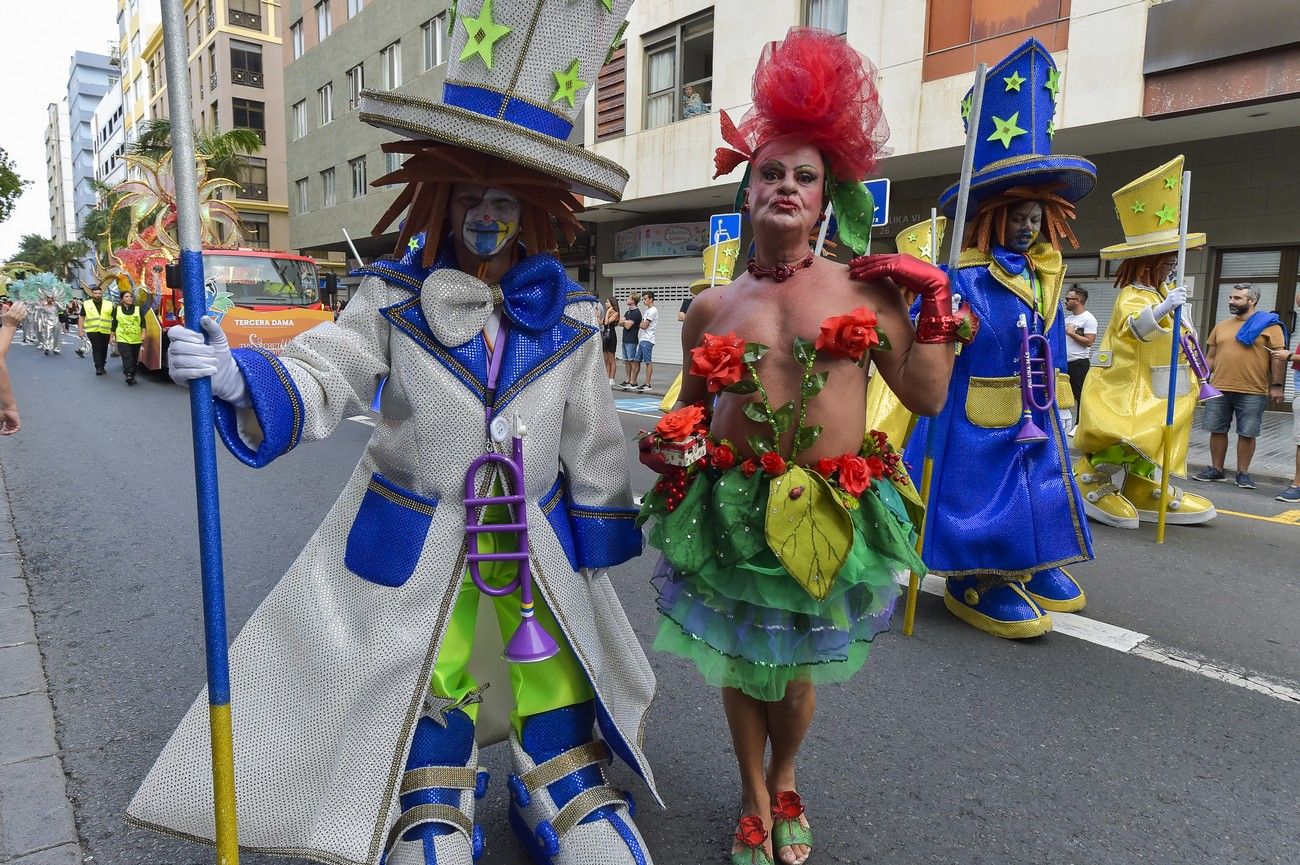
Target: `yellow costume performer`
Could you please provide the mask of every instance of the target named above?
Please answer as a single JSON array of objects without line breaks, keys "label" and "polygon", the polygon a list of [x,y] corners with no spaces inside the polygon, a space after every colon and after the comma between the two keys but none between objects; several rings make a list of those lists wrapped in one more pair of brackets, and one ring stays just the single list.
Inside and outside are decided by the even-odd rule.
[{"label": "yellow costume performer", "polygon": [[[1179,156],[1112,194],[1127,241],[1101,250],[1102,259],[1123,261],[1115,282],[1121,289],[1095,361],[1084,383],[1081,402],[1086,405],[1073,443],[1083,454],[1073,467],[1088,516],[1095,521],[1122,528],[1137,528],[1140,521],[1157,522],[1160,491],[1159,475],[1169,384],[1173,310],[1187,299],[1185,289],[1166,283],[1176,258],[1183,159]],[[1185,475],[1190,431],[1199,393],[1184,349],[1178,365],[1170,470],[1172,475]],[[1167,518],[1169,524],[1196,524],[1210,520],[1217,514],[1210,500],[1171,486]],[[1184,345],[1195,345],[1195,333],[1185,314],[1182,319]],[[1205,233],[1188,233],[1188,249],[1205,245]],[[1122,486],[1115,483],[1123,472]]]},{"label": "yellow costume performer", "polygon": [[[703,277],[692,282],[689,288],[692,295],[697,295],[713,286],[729,285],[740,251],[740,240],[737,238],[710,245],[702,253]],[[661,402],[660,410],[666,413],[672,410],[678,398],[682,382],[682,374],[679,372]]]}]

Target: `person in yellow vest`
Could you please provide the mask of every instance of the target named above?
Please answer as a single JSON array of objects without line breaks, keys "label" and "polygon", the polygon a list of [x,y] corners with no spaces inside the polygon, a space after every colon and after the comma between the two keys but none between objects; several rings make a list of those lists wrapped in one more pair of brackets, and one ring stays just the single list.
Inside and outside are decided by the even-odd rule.
[{"label": "person in yellow vest", "polygon": [[119,307],[114,311],[112,319],[112,338],[116,343],[118,352],[122,360],[122,369],[128,385],[136,385],[135,375],[143,336],[143,316],[141,308],[136,304],[132,291],[126,291],[122,293]]},{"label": "person in yellow vest", "polygon": [[[1136,529],[1140,522],[1157,522],[1160,491],[1159,468],[1162,456],[1174,309],[1186,302],[1186,289],[1168,282],[1174,268],[1179,239],[1179,221],[1183,160],[1181,155],[1112,193],[1126,241],[1100,250],[1105,260],[1121,260],[1115,283],[1121,289],[1092,368],[1082,389],[1091,410],[1081,416],[1074,443],[1083,455],[1075,461],[1074,474],[1084,498],[1084,512],[1094,521],[1121,528]],[[1185,476],[1189,439],[1199,386],[1189,365],[1185,348],[1179,353],[1170,474]],[[1209,499],[1171,485],[1167,516],[1168,524],[1199,524],[1213,519],[1217,513]],[[1185,309],[1179,338],[1194,344],[1195,334]],[[1188,249],[1205,245],[1206,234],[1188,232]]]},{"label": "person in yellow vest", "polygon": [[103,297],[103,288],[97,285],[89,288],[90,298],[81,304],[81,314],[78,320],[79,337],[90,343],[96,375],[104,375],[113,320],[114,304]]}]

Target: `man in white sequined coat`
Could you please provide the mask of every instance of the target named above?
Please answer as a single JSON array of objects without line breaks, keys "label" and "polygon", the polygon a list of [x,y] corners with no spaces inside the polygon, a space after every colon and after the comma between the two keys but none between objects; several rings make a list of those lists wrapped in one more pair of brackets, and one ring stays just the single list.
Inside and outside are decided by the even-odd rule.
[{"label": "man in white sequined coat", "polygon": [[[609,786],[601,766],[618,755],[655,791],[642,740],[656,681],[604,570],[640,553],[624,440],[607,387],[592,294],[572,282],[549,250],[577,227],[578,193],[617,200],[627,179],[621,168],[563,141],[539,142],[548,120],[534,116],[539,99],[527,85],[555,87],[550,50],[573,57],[573,34],[591,32],[600,45],[579,51],[578,76],[592,81],[630,0],[603,6],[548,0],[499,8],[462,1],[459,15],[493,15],[508,28],[491,68],[451,68],[442,105],[391,93],[364,94],[360,115],[368,122],[418,139],[385,147],[409,155],[400,168],[376,184],[408,184],[376,230],[405,213],[398,258],[372,263],[337,322],[324,323],[292,340],[280,355],[229,347],[217,324],[204,320],[208,339],[174,328],[168,364],[178,381],[211,375],[220,436],[239,460],[258,467],[306,442],[323,438],[370,403],[379,381],[385,381],[374,433],[352,477],[309,544],[234,641],[231,665],[239,840],[247,849],[357,865],[469,865],[483,850],[484,831],[474,823],[474,800],[486,790],[487,773],[477,769],[477,745],[508,737],[512,756],[510,824],[534,860],[552,865],[647,865],[651,859],[632,820],[630,795]],[[199,696],[127,810],[134,822],[187,838],[213,837],[206,696]],[[559,650],[546,658],[484,671],[523,622],[543,629]],[[518,589],[497,599],[480,592],[466,570],[472,552],[507,554],[526,549],[528,566],[506,559],[481,562],[481,577],[495,590],[530,571],[535,609],[522,605]],[[519,493],[523,505],[466,506],[467,475],[487,452],[511,458],[522,439],[522,490],[501,463],[489,463],[471,476],[474,498]],[[470,118],[461,80],[476,76],[475,88],[528,98],[519,112]],[[457,25],[452,57],[483,35]],[[474,522],[502,527],[466,540]],[[513,140],[520,151],[502,154],[500,142]],[[582,95],[563,101],[576,114]]]}]

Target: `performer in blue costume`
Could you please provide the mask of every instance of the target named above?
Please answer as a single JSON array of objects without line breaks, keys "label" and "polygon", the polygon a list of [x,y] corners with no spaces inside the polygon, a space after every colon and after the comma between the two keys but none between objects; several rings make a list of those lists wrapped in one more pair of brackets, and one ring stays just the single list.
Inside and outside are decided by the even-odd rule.
[{"label": "performer in blue costume", "polygon": [[[946,577],[945,605],[955,616],[984,631],[1007,639],[1045,635],[1051,628],[1050,612],[1082,609],[1085,592],[1062,566],[1092,558],[1090,533],[1071,470],[1066,435],[1052,393],[1069,402],[1061,297],[1064,269],[1059,245],[1062,238],[1078,246],[1069,225],[1074,206],[1095,185],[1095,168],[1087,159],[1049,152],[1061,78],[1048,51],[1031,38],[989,71],[984,91],[970,202],[976,216],[968,222],[957,272],[952,275],[953,294],[968,302],[982,324],[975,339],[958,355],[944,411],[935,418],[920,418],[905,453],[918,484],[927,453],[933,461],[922,554],[931,574]],[[1033,356],[1034,384],[1023,388],[1020,372],[1027,351]],[[957,185],[942,195],[940,207],[953,216]],[[961,106],[967,119],[972,100],[969,92]]]},{"label": "performer in blue costume", "polygon": [[[625,442],[606,384],[591,292],[571,282],[551,250],[578,231],[582,194],[617,202],[628,177],[618,165],[567,143],[567,136],[632,0],[596,3],[461,0],[442,103],[393,92],[362,94],[360,119],[411,139],[384,147],[409,157],[376,185],[405,185],[376,231],[405,214],[396,257],[369,265],[343,314],[292,339],[278,356],[255,349],[230,349],[217,323],[203,319],[209,342],[184,328],[171,331],[170,366],[178,381],[211,375],[219,433],[236,458],[257,468],[331,432],[370,403],[378,380],[386,379],[375,429],[347,485],[302,554],[251,617],[231,649],[239,841],[247,849],[347,865],[469,865],[483,852],[486,832],[475,821],[475,801],[489,793],[477,746],[507,739],[512,770],[495,794],[510,799],[508,821],[535,862],[547,865],[650,865],[627,792],[610,786],[603,767],[618,756],[655,792],[643,736],[656,681],[605,571],[640,553]],[[186,716],[127,809],[132,821],[184,837],[212,837],[206,700],[199,699]]]}]

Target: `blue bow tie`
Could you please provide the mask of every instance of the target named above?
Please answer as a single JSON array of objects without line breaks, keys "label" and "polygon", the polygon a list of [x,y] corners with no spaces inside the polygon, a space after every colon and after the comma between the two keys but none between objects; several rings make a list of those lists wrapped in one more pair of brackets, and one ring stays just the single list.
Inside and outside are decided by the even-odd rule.
[{"label": "blue bow tie", "polygon": [[1022,273],[1028,265],[1028,259],[1026,255],[1001,246],[994,246],[992,257],[1009,275],[1016,276]]},{"label": "blue bow tie", "polygon": [[439,268],[431,272],[424,282],[421,294],[421,306],[430,328],[441,343],[453,347],[462,345],[482,331],[495,305],[500,303],[509,321],[524,330],[535,333],[550,330],[559,320],[566,304],[569,282],[566,272],[558,260],[548,255],[534,255],[523,260],[504,276],[499,286],[491,286],[455,268]]}]

